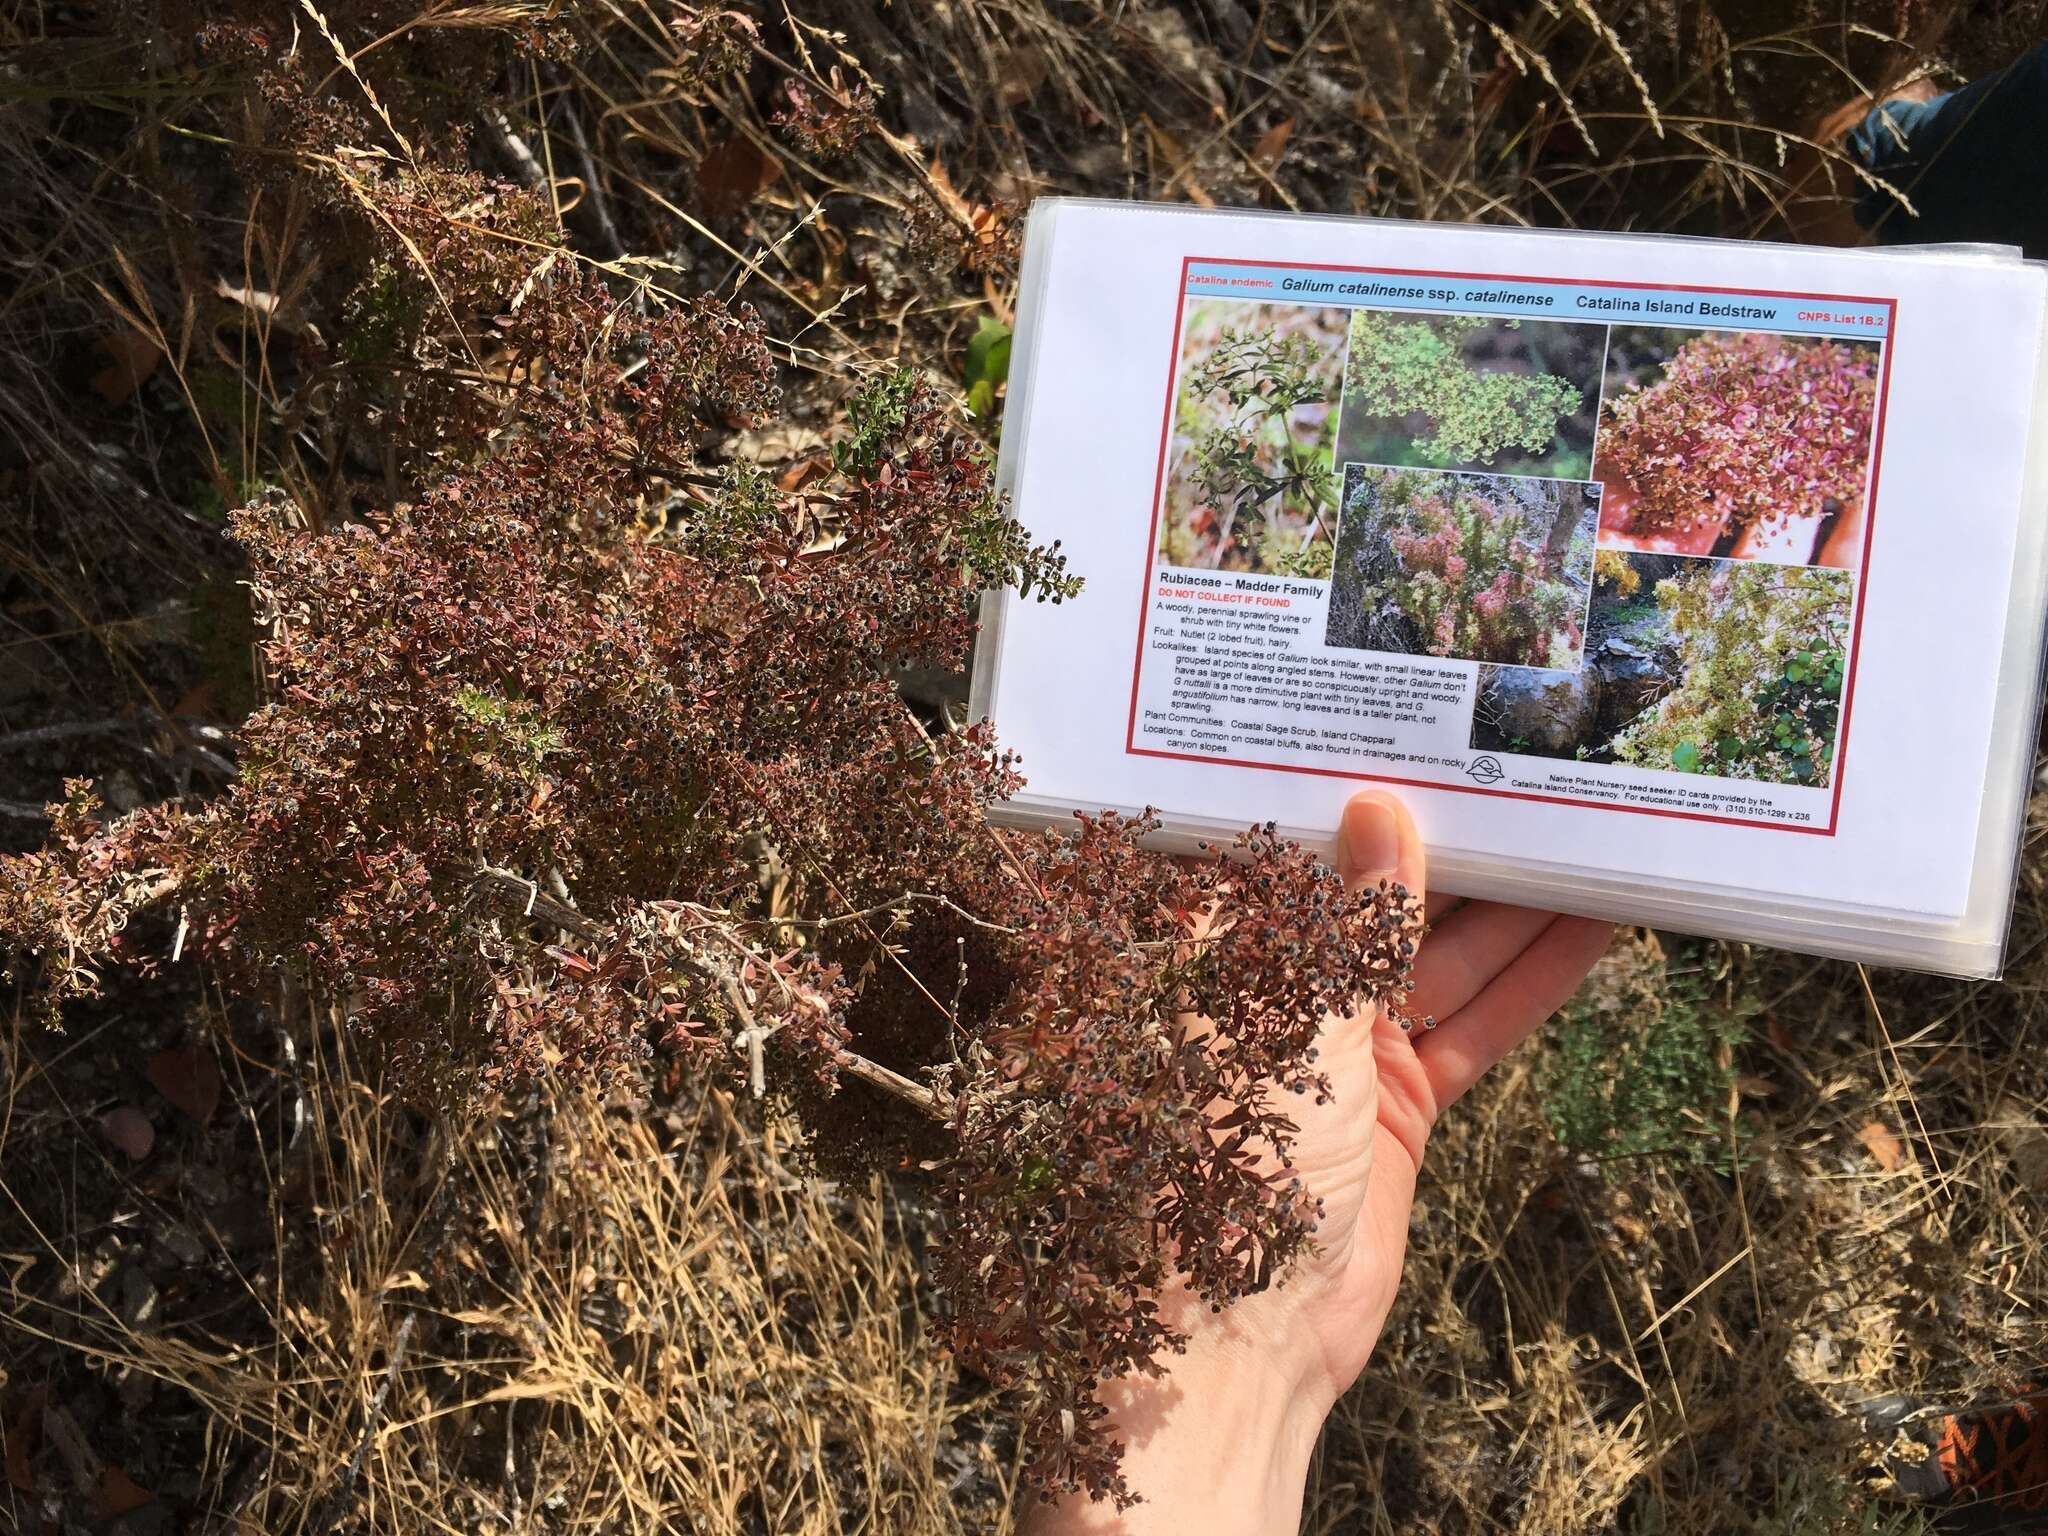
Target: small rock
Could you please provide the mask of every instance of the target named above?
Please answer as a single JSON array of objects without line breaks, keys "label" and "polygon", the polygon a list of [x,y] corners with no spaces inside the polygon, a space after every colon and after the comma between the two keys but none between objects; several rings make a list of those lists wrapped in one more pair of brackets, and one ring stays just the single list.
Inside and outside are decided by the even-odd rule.
[{"label": "small rock", "polygon": [[115,811],[125,813],[135,810],[145,803],[145,796],[134,776],[125,769],[116,768],[102,778],[97,788],[103,801]]},{"label": "small rock", "polygon": [[193,1043],[156,1052],[147,1063],[146,1074],[151,1082],[174,1107],[202,1126],[210,1119],[217,1105],[221,1090],[220,1072],[210,1046],[200,1043]]},{"label": "small rock", "polygon": [[195,1267],[205,1262],[208,1251],[197,1235],[181,1222],[170,1220],[161,1223],[154,1234],[159,1244],[180,1264],[187,1267]]},{"label": "small rock", "polygon": [[124,1266],[120,1276],[118,1309],[124,1322],[130,1329],[139,1329],[151,1325],[156,1319],[160,1298],[158,1289],[140,1265],[131,1263]]},{"label": "small rock", "polygon": [[108,1536],[171,1536],[175,1529],[173,1513],[162,1500],[153,1499],[132,1509],[110,1522],[105,1528]]},{"label": "small rock", "polygon": [[234,1194],[227,1175],[217,1166],[210,1163],[194,1163],[185,1170],[183,1182],[187,1190],[196,1198],[208,1206],[218,1206],[226,1203]]},{"label": "small rock", "polygon": [[1502,667],[1490,674],[1481,704],[1501,738],[1524,750],[1547,756],[1572,756],[1579,746],[1595,744],[1594,728],[1601,709],[1597,674],[1590,669],[1572,672]]},{"label": "small rock", "polygon": [[103,1114],[100,1123],[105,1136],[133,1162],[139,1162],[148,1156],[153,1147],[156,1133],[147,1115],[133,1105],[121,1105]]},{"label": "small rock", "polygon": [[[1611,739],[1671,689],[1673,681],[1669,673],[1649,653],[1631,648],[1618,654],[1608,654],[1606,650],[1596,659],[1595,669],[1599,677],[1599,704],[1596,725],[1603,739]],[[1620,644],[1610,640],[1609,649]]]}]

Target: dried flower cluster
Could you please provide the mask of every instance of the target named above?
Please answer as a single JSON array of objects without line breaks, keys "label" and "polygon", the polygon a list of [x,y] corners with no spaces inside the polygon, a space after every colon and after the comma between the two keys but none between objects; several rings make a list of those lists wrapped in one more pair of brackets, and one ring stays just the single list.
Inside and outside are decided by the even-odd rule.
[{"label": "dried flower cluster", "polygon": [[784,104],[773,117],[774,124],[805,152],[826,159],[837,159],[851,152],[877,125],[874,93],[862,85],[846,83],[839,68],[835,65],[824,90],[792,77],[783,87]]},{"label": "dried flower cluster", "polygon": [[964,1359],[1019,1392],[1039,1483],[1128,1498],[1095,1389],[1179,1342],[1144,1300],[1179,1265],[1219,1305],[1264,1285],[1311,1239],[1315,1211],[1288,1179],[1291,1095],[1321,1091],[1311,1045],[1323,1016],[1404,986],[1415,905],[1394,890],[1350,895],[1302,850],[1255,832],[1230,860],[1170,863],[1139,851],[1143,822],[1084,821],[1075,839],[1004,840],[983,813],[1019,781],[986,725],[933,735],[898,694],[900,668],[964,666],[978,592],[1000,584],[1055,602],[1076,590],[1057,551],[1033,546],[995,495],[987,450],[948,429],[941,401],[907,371],[875,377],[851,397],[822,475],[780,483],[703,447],[778,405],[764,324],[746,308],[620,291],[529,239],[541,202],[428,161],[385,169],[327,159],[325,189],[362,251],[346,371],[357,417],[403,464],[412,498],[329,528],[283,495],[258,498],[231,522],[249,561],[270,699],[239,732],[240,777],[218,798],[105,821],[81,788],[42,853],[0,862],[0,940],[55,1004],[93,993],[107,964],[202,954],[244,985],[286,972],[342,1002],[353,1025],[421,1092],[455,1103],[542,1070],[615,1076],[659,1050],[740,1093],[779,1098],[809,1121],[821,1161],[923,1160],[942,1182],[950,1224],[937,1258],[948,1335]]},{"label": "dried flower cluster", "polygon": [[[1469,335],[1495,323],[1483,317],[1462,315],[1414,317],[1360,308],[1351,321],[1344,387],[1344,408],[1372,415],[1425,417],[1431,430],[1412,445],[1425,461],[1443,464],[1488,464],[1509,447],[1536,454],[1552,446],[1560,419],[1579,409],[1583,395],[1567,380],[1557,375],[1477,368],[1464,354]],[[1519,321],[1499,322],[1514,330]]]},{"label": "dried flower cluster", "polygon": [[1630,529],[1634,533],[1744,530],[1858,504],[1863,496],[1875,406],[1877,355],[1874,348],[1831,341],[1810,341],[1757,333],[1709,333],[1689,338],[1674,351],[1656,382],[1608,397],[1599,438],[1599,473],[1626,477],[1635,494]]},{"label": "dried flower cluster", "polygon": [[910,201],[903,210],[904,248],[920,269],[937,274],[961,270],[980,276],[1015,277],[1021,253],[1024,221],[1020,207],[1002,199],[988,204],[967,204],[936,174],[926,193]]},{"label": "dried flower cluster", "polygon": [[666,73],[676,86],[687,94],[697,94],[720,80],[745,70],[759,38],[758,24],[748,15],[737,10],[676,5],[668,27],[677,44],[677,64]]},{"label": "dried flower cluster", "polygon": [[1315,1064],[1314,1040],[1325,1017],[1395,995],[1404,987],[1420,906],[1397,888],[1348,896],[1333,876],[1263,829],[1238,839],[1239,862],[1172,863],[1143,854],[1136,843],[1149,824],[1103,815],[1070,843],[1048,836],[1019,853],[1024,880],[1006,885],[1019,970],[980,1033],[981,1080],[955,1100],[960,1136],[947,1184],[952,1237],[940,1264],[955,1342],[1002,1383],[1024,1387],[1041,1409],[1025,1424],[1026,1450],[1041,1487],[1084,1485],[1129,1496],[1096,1426],[1100,1382],[1141,1369],[1183,1342],[1150,1303],[1178,1265],[1195,1294],[1219,1306],[1264,1286],[1311,1241],[1320,1211],[1291,1174],[1289,1100],[1328,1092]]}]

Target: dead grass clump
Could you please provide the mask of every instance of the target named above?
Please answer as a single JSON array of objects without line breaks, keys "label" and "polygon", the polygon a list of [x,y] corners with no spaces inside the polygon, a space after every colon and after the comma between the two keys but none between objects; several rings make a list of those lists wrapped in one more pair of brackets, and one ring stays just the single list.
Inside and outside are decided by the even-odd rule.
[{"label": "dead grass clump", "polygon": [[[472,1531],[925,1532],[1002,1529],[1011,1469],[982,1419],[987,1407],[926,1338],[917,1263],[927,1216],[879,1180],[850,1190],[799,1177],[718,1098],[658,1106],[548,1088],[462,1129],[427,1123],[369,1081],[338,1038],[323,1029],[295,1066],[230,1064],[234,1122],[181,1140],[173,1155],[187,1189],[221,1178],[248,1182],[209,1207],[200,1196],[150,1222],[176,1223],[199,1285],[163,1277],[163,1299],[142,1316],[123,1306],[123,1274],[150,1270],[146,1236],[115,1208],[62,1207],[62,1222],[42,1220],[22,1185],[101,1154],[93,1131],[8,1150],[12,1271],[0,1334],[7,1355],[38,1341],[63,1348],[14,1384],[35,1387],[41,1416],[60,1415],[167,1508],[207,1488],[213,1530],[255,1533]],[[79,1488],[54,1437],[8,1393],[12,1515],[97,1511],[98,1488]],[[117,1243],[110,1264],[81,1254],[66,1234],[110,1230],[139,1240]],[[46,1077],[51,1061],[23,1052],[16,1080]],[[67,1195],[89,1200],[95,1180],[70,1180]],[[39,1121],[26,1101],[14,1125]]]},{"label": "dead grass clump", "polygon": [[[1607,1168],[1565,1153],[1546,1132],[1540,1088],[1545,1047],[1497,1075],[1449,1120],[1425,1174],[1402,1301],[1381,1354],[1327,1429],[1311,1498],[1311,1531],[1750,1532],[1803,1536],[1924,1530],[1923,1515],[1882,1498],[1889,1481],[1874,1472],[1890,1432],[1872,1434],[1861,1409],[1889,1393],[1948,1407],[2012,1395],[2048,1357],[2048,1334],[2031,1299],[2048,1293],[2040,1158],[2013,1153],[2048,1138],[2048,1065],[2029,1047],[2044,973],[2042,874],[2029,864],[2011,981],[1999,987],[1952,984],[1721,946],[1683,945],[1665,963],[1704,971],[1716,993],[1748,998],[1759,1008],[1755,1036],[1735,1051],[1732,1089],[1718,1122],[1731,1156],[1718,1171],[1678,1154]],[[1647,945],[1633,937],[1594,980],[1581,1004],[1629,993],[1614,969],[1638,970]]]}]

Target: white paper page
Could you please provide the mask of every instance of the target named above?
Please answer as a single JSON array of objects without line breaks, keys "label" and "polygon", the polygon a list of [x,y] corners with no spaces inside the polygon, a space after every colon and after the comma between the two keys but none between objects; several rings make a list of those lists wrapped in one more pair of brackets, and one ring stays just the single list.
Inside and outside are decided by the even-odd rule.
[{"label": "white paper page", "polygon": [[[1070,605],[1010,604],[989,708],[1039,803],[1156,806],[1171,815],[1328,828],[1361,783],[1398,786],[1433,848],[1943,917],[1962,914],[1969,891],[2041,328],[2043,273],[2021,263],[1812,250],[1059,204],[1036,306],[1024,440],[1006,463],[1018,516],[1038,539],[1058,538],[1087,589]],[[1673,405],[1714,386],[1700,430],[1739,430],[1745,410],[1783,408],[1785,386],[1741,384],[1745,371],[1798,373],[1800,391],[1829,395],[1840,451],[1786,461],[1781,496],[1700,503],[1697,447],[1669,468]],[[1293,360],[1355,351],[1375,369],[1354,399],[1326,361],[1308,364],[1307,402],[1277,416],[1229,415],[1231,336],[1298,341]],[[1197,410],[1213,403],[1252,440],[1276,418],[1288,444],[1331,439],[1331,487],[1218,496],[1233,435]],[[1737,655],[1715,625],[1793,644],[1736,733],[1701,736],[1723,706],[1690,715],[1701,658]],[[1627,443],[1613,410],[1624,396],[1665,435],[1630,426],[1643,491],[1601,461]],[[1417,350],[1482,380],[1466,400],[1414,365]],[[1435,613],[1414,577],[1433,561],[1464,583]],[[1523,533],[1497,571],[1485,551],[1505,518]],[[1555,407],[1560,426],[1541,449],[1529,424]],[[1236,469],[1285,482],[1291,463],[1257,462]],[[1576,679],[1599,691],[1599,710],[1569,698]],[[1865,458],[1849,429],[1867,415]],[[1565,700],[1545,717],[1547,678]]]}]

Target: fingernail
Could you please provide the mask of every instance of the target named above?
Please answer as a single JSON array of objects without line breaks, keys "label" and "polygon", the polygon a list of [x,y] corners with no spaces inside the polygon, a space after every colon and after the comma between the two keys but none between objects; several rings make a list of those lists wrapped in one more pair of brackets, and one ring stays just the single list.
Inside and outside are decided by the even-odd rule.
[{"label": "fingernail", "polygon": [[1340,835],[1341,853],[1347,876],[1354,878],[1370,877],[1387,874],[1397,867],[1400,855],[1399,827],[1394,811],[1382,801],[1359,798],[1348,805],[1343,816]]}]

